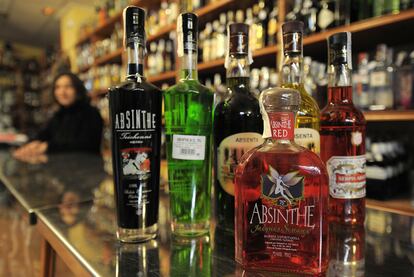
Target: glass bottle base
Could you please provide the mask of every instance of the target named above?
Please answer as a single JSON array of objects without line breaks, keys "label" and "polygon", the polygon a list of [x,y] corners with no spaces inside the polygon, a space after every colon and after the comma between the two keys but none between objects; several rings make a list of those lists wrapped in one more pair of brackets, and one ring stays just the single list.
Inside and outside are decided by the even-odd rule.
[{"label": "glass bottle base", "polygon": [[203,221],[205,222],[195,223],[181,223],[173,222],[171,223],[172,233],[177,236],[188,237],[196,237],[205,235],[209,233],[210,222],[208,221]]},{"label": "glass bottle base", "polygon": [[130,243],[142,242],[147,241],[153,239],[157,236],[158,224],[154,224],[154,225],[144,228],[138,229],[129,229],[118,227],[117,233],[117,237],[121,242]]}]

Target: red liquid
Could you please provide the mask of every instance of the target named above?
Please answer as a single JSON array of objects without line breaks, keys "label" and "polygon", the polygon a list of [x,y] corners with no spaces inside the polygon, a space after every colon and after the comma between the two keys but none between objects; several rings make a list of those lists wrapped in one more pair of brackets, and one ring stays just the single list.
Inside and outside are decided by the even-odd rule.
[{"label": "red liquid", "polygon": [[[332,87],[328,88],[328,104],[321,112],[320,128],[321,144],[321,158],[325,163],[333,156],[348,156],[348,157],[365,155],[365,143],[366,123],[362,112],[355,108],[352,102],[352,86],[345,87]],[[336,222],[350,224],[363,224],[365,216],[365,196],[360,198],[352,199],[341,199],[332,197],[332,192],[329,202],[329,211],[330,219]]]},{"label": "red liquid", "polygon": [[[328,227],[326,217],[328,197],[328,179],[323,163],[314,153],[294,145],[267,142],[258,148],[254,149],[245,155],[236,172],[235,199],[236,220],[235,225],[236,253],[236,259],[246,269],[257,269],[296,273],[319,274],[325,271],[327,266],[327,231]],[[280,176],[297,171],[297,176],[303,177],[303,183],[300,182],[288,189],[293,197],[303,195],[300,199],[287,197],[291,203],[283,197],[275,198],[269,197],[267,183],[263,177],[269,175],[270,167],[274,168]],[[271,221],[269,213],[264,221],[263,209],[277,211],[279,222],[274,218]],[[308,217],[300,216],[291,209],[298,209],[299,213]],[[286,216],[287,222],[282,216]],[[260,214],[254,213],[259,210]]]}]

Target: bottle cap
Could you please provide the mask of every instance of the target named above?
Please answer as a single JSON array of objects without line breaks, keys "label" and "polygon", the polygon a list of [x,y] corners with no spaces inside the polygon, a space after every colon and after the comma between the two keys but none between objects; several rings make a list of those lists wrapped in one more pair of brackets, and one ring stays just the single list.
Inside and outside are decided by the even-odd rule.
[{"label": "bottle cap", "polygon": [[292,33],[303,33],[304,27],[304,23],[301,21],[293,20],[295,21],[289,21],[283,24],[282,26],[282,30],[283,34]]},{"label": "bottle cap", "polygon": [[282,25],[283,39],[283,46],[285,55],[292,54],[300,55],[302,52],[302,39],[304,26],[303,22],[299,21],[288,21]]},{"label": "bottle cap", "polygon": [[230,54],[248,54],[249,44],[249,27],[247,24],[241,23],[233,23],[229,25],[228,35],[229,39],[229,50]]},{"label": "bottle cap", "polygon": [[145,45],[145,12],[142,8],[134,6],[129,6],[124,9],[123,13],[124,33],[124,47],[128,46],[132,46],[136,43],[141,45]]},{"label": "bottle cap", "polygon": [[350,69],[352,69],[352,64],[351,59],[352,61],[351,50],[351,32],[341,32],[332,35],[328,37],[328,50],[329,54],[328,58],[331,65],[347,64]]},{"label": "bottle cap", "polygon": [[192,52],[196,52],[197,50],[198,23],[198,17],[193,13],[183,13],[178,16],[177,23],[177,39],[178,43],[177,52],[178,56],[180,57],[184,55],[184,53]]}]

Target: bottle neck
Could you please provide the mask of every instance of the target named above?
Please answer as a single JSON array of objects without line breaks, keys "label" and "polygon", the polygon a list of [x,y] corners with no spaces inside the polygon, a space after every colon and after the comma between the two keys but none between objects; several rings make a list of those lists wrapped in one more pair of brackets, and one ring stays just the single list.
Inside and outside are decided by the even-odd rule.
[{"label": "bottle neck", "polygon": [[144,76],[143,73],[144,52],[144,48],[141,44],[135,43],[134,44],[128,45],[126,49],[127,53],[127,70],[126,79],[128,79],[140,77],[140,78]]},{"label": "bottle neck", "polygon": [[298,86],[303,83],[303,58],[301,53],[296,53],[294,54],[285,54],[285,55],[280,75],[282,87],[283,86]]},{"label": "bottle neck", "polygon": [[198,80],[197,61],[197,51],[192,50],[194,51],[189,51],[185,52],[181,58],[180,56],[180,62],[179,79],[182,80]]},{"label": "bottle neck", "polygon": [[[250,69],[249,60],[247,55],[236,55],[230,54],[226,72],[226,83],[228,88],[233,92],[249,92],[250,86]],[[233,89],[237,87],[238,88],[244,88],[243,90],[237,89]]]},{"label": "bottle neck", "polygon": [[280,143],[290,143],[294,142],[295,115],[294,111],[287,110],[283,110],[267,111],[263,112],[264,109],[262,105],[261,109],[263,118],[264,130],[263,137],[270,141]]},{"label": "bottle neck", "polygon": [[328,102],[333,104],[338,103],[346,104],[347,103],[352,103],[352,78],[351,80],[352,73],[350,69],[347,64],[340,64],[332,65],[332,63],[329,67],[328,78]]}]

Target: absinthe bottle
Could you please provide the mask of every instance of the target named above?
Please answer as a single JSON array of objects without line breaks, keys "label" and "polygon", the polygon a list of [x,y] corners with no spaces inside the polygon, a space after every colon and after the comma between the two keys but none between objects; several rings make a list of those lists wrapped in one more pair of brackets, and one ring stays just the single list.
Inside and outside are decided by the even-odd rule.
[{"label": "absinthe bottle", "polygon": [[109,89],[109,103],[112,134],[112,156],[118,224],[117,236],[119,240],[126,242],[144,241],[155,237],[157,232],[159,193],[161,118],[162,93],[159,89],[146,81],[143,75],[143,69],[145,38],[145,11],[138,7],[127,7],[124,11],[124,42],[128,57],[126,81]]},{"label": "absinthe bottle", "polygon": [[212,125],[212,115],[214,96],[213,92],[201,84],[197,78],[197,50],[198,20],[196,15],[192,13],[182,13],[177,20],[177,53],[180,60],[179,82],[165,91],[165,116],[169,185],[170,195],[172,230],[174,234],[181,236],[201,235],[209,231],[211,183],[211,153]]},{"label": "absinthe bottle", "polygon": [[262,135],[263,129],[262,121],[259,104],[257,98],[250,92],[250,69],[251,59],[249,53],[249,42],[249,25],[241,23],[234,23],[229,25],[228,35],[229,39],[229,44],[228,55],[226,58],[226,68],[227,88],[229,95],[226,99],[217,105],[214,114],[214,138],[215,168],[214,173],[215,211],[218,227],[230,231],[234,230],[234,178],[235,170],[242,156],[251,149],[263,143]]},{"label": "absinthe bottle", "polygon": [[320,153],[319,117],[320,112],[318,105],[309,92],[305,89],[303,77],[303,46],[302,42],[303,30],[303,23],[299,21],[291,21],[285,23],[282,25],[283,37],[283,45],[284,59],[280,75],[281,81],[281,86],[284,88],[292,88],[297,90],[300,92],[301,100],[299,110],[296,117],[295,136],[295,142],[300,145],[318,154]]}]

